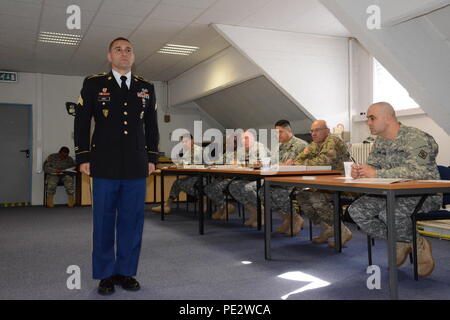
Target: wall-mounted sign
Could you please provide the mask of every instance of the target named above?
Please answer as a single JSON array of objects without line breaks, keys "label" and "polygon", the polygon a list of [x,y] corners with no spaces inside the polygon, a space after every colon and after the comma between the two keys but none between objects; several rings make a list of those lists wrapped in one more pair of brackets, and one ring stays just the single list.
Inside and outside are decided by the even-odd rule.
[{"label": "wall-mounted sign", "polygon": [[17,82],[18,80],[17,72],[1,71],[0,72],[0,82]]}]

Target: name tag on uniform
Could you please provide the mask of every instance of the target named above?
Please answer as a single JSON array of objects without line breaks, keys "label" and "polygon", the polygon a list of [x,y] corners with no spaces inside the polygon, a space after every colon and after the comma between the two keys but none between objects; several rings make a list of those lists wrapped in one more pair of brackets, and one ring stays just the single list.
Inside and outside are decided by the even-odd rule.
[{"label": "name tag on uniform", "polygon": [[102,102],[109,101],[110,101],[110,96],[98,96],[98,101]]}]

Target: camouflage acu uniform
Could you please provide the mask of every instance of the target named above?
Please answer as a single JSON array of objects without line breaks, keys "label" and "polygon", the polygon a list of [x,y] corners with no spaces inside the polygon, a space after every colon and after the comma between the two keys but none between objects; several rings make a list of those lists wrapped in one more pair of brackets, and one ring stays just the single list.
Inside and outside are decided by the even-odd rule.
[{"label": "camouflage acu uniform", "polygon": [[[343,170],[343,162],[350,160],[350,154],[344,142],[337,136],[329,135],[320,147],[317,143],[313,142],[307,147],[309,151],[309,154],[301,153],[296,159],[296,165],[319,166],[331,166],[333,170]],[[301,191],[297,193],[297,200],[303,213],[315,224],[319,224],[323,222],[329,225],[334,225],[333,218],[334,207],[332,203],[333,195],[331,192],[325,192],[312,189],[306,191]],[[348,193],[346,197],[352,197]]]},{"label": "camouflage acu uniform", "polygon": [[[237,201],[245,205],[249,205],[256,206],[256,191],[257,185],[255,181],[241,180],[235,180],[230,183],[228,188],[233,198]],[[252,146],[246,154],[246,161],[253,158],[259,160],[262,158],[270,156],[270,153],[262,143],[255,141]],[[238,161],[242,161],[244,159],[238,159]],[[239,152],[238,155],[239,158]]]},{"label": "camouflage acu uniform", "polygon": [[[219,207],[225,206],[225,191],[232,179],[215,178],[212,182],[205,186],[204,192],[207,197],[212,200],[213,204]],[[230,163],[234,160],[236,156],[236,152],[228,152],[220,159],[219,163]]]},{"label": "camouflage acu uniform", "polygon": [[[194,176],[190,176],[188,177],[176,179],[170,190],[169,199],[174,200],[176,199],[181,191],[183,191],[192,196],[196,195],[195,185],[200,177]],[[194,150],[193,154],[189,150],[184,153],[182,159],[183,163],[194,164],[201,163],[202,148],[199,146],[194,144]]]},{"label": "camouflage acu uniform", "polygon": [[[307,145],[307,142],[294,136],[286,143],[280,144],[279,149],[279,160],[274,162],[285,162],[289,160],[294,160],[300,155]],[[289,196],[293,189],[294,188],[276,187],[272,187],[270,191],[271,199],[271,204],[272,210],[277,211],[290,212],[290,205]],[[264,201],[264,191],[261,187],[259,194],[261,201]],[[256,206],[256,198],[254,202]],[[255,186],[256,189],[256,183]]]},{"label": "camouflage acu uniform", "polygon": [[[440,179],[436,161],[436,157],[438,153],[438,146],[432,136],[416,128],[400,125],[400,129],[396,138],[391,141],[377,137],[366,164],[376,169],[376,178],[400,178],[426,180]],[[363,231],[374,237],[387,239],[386,212],[386,201],[385,197],[363,196],[354,202],[349,209],[350,215]],[[396,199],[395,210],[395,220],[397,231],[397,242],[411,242],[413,233],[410,217],[420,197],[401,197]],[[435,195],[427,198],[422,207],[422,212],[427,212],[439,209],[442,203],[442,195]]]},{"label": "camouflage acu uniform", "polygon": [[47,194],[55,194],[58,183],[61,181],[63,182],[65,189],[68,195],[74,195],[75,192],[74,187],[73,176],[66,174],[57,174],[57,170],[63,171],[69,168],[77,166],[74,161],[69,155],[66,159],[60,159],[58,152],[53,154],[49,155],[47,159],[44,164],[44,171],[47,175]]}]

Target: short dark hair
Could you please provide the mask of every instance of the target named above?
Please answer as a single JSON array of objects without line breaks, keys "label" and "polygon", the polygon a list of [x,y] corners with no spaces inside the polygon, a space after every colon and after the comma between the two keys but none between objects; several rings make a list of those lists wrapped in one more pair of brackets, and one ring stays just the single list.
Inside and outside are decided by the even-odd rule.
[{"label": "short dark hair", "polygon": [[131,45],[131,43],[127,38],[121,37],[117,37],[119,38],[115,38],[110,44],[109,46],[109,50],[110,52],[112,48],[114,43],[117,41],[126,41],[130,43]]},{"label": "short dark hair", "polygon": [[291,128],[290,122],[287,120],[280,120],[275,123],[275,127],[279,126],[285,128]]},{"label": "short dark hair", "polygon": [[70,152],[69,148],[65,146],[64,146],[60,148],[59,153],[65,153],[69,154]]}]

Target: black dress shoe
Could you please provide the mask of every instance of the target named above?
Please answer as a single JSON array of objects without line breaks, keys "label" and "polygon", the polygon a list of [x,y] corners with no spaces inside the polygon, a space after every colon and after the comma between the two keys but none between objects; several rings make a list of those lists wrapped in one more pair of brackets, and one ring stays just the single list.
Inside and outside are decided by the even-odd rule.
[{"label": "black dress shoe", "polygon": [[114,281],[112,277],[110,277],[101,280],[98,287],[98,293],[101,295],[110,295],[114,293],[115,292]]},{"label": "black dress shoe", "polygon": [[115,275],[114,278],[115,284],[120,285],[124,290],[133,291],[138,291],[140,288],[139,282],[137,280],[130,276]]}]

